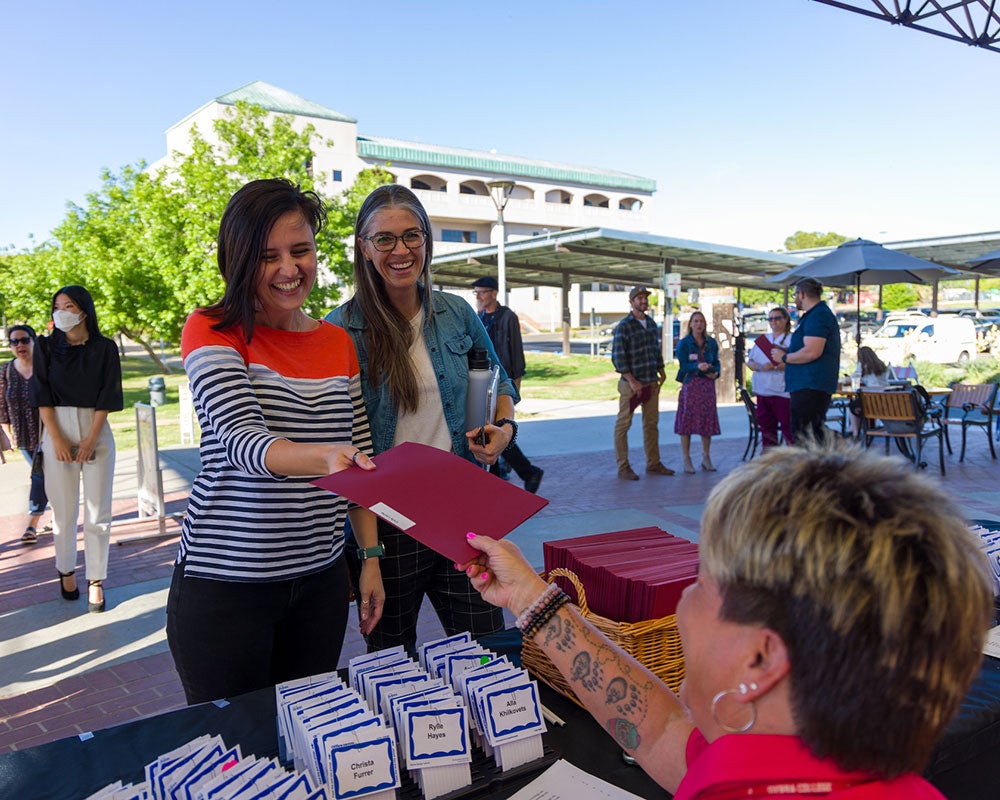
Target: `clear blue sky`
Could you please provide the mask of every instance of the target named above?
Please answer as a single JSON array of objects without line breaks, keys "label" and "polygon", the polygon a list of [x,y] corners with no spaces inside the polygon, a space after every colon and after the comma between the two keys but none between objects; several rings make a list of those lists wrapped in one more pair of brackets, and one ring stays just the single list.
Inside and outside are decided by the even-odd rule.
[{"label": "clear blue sky", "polygon": [[5,3],[0,64],[3,116],[0,126],[0,246],[27,247],[30,234],[43,241],[73,203],[100,186],[100,171],[165,156],[164,130],[214,97],[261,79],[358,119],[359,132],[618,169],[657,180],[653,233],[772,250],[796,229],[833,231],[885,241],[1000,230],[1000,164],[995,143],[1000,132],[1000,55],[862,17],[807,0],[662,0],[615,2],[429,0],[425,2],[286,2],[161,0]]}]

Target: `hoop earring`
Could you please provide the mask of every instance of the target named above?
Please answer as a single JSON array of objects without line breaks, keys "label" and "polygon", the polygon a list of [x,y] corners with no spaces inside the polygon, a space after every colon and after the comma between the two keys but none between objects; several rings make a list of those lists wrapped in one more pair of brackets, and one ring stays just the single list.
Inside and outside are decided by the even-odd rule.
[{"label": "hoop earring", "polygon": [[734,727],[727,724],[720,720],[717,711],[717,707],[720,701],[726,696],[731,694],[738,695],[745,695],[747,692],[747,687],[741,683],[740,690],[727,690],[721,691],[714,696],[711,707],[711,713],[714,721],[722,730],[728,733],[744,733],[749,731],[756,722],[757,714],[755,705],[751,699],[749,706],[751,713],[751,717],[748,722],[741,727]]}]

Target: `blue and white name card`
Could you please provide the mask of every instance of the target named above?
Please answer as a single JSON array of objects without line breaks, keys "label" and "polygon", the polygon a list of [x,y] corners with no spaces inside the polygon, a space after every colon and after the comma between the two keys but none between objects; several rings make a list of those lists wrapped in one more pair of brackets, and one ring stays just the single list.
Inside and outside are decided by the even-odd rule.
[{"label": "blue and white name card", "polygon": [[362,672],[409,660],[402,645],[399,645],[372,653],[363,654],[352,658],[349,662],[349,684],[357,691],[361,691],[359,676]]},{"label": "blue and white name card", "polygon": [[471,761],[471,750],[468,733],[467,712],[463,706],[448,708],[410,709],[400,713],[404,735],[406,765],[410,769],[420,769],[428,767],[466,763]]},{"label": "blue and white name card", "polygon": [[471,634],[466,631],[451,636],[428,642],[423,645],[419,648],[418,657],[419,663],[426,671],[431,672],[428,659],[436,652],[451,649],[465,643],[471,643],[472,639]]},{"label": "blue and white name card", "polygon": [[483,731],[490,743],[494,746],[535,735],[539,735],[545,731],[537,685],[535,681],[522,679],[487,685],[478,691],[485,727]]},{"label": "blue and white name card", "polygon": [[393,738],[388,732],[383,730],[381,735],[366,740],[336,745],[329,749],[328,763],[331,780],[328,786],[333,799],[340,800],[374,795],[401,786]]}]

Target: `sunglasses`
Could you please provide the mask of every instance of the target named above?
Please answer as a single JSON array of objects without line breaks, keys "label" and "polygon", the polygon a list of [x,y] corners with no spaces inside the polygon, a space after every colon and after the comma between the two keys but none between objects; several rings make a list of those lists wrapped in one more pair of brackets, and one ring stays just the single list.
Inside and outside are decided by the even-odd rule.
[{"label": "sunglasses", "polygon": [[29,344],[32,341],[30,337],[25,337],[23,338],[9,338],[10,346],[25,345]]}]

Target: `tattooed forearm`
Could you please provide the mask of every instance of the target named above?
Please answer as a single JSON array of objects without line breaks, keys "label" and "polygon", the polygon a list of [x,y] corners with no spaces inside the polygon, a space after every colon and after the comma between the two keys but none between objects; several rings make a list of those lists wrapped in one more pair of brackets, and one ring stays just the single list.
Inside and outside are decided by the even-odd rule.
[{"label": "tattooed forearm", "polygon": [[608,719],[607,726],[609,732],[620,746],[628,750],[634,750],[638,748],[641,743],[641,738],[638,732],[637,726],[628,720],[617,718]]},{"label": "tattooed forearm", "polygon": [[562,634],[563,626],[561,615],[557,614],[547,622],[543,628],[544,634],[543,646],[551,643]]}]

